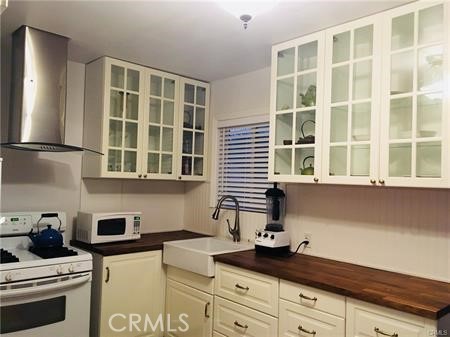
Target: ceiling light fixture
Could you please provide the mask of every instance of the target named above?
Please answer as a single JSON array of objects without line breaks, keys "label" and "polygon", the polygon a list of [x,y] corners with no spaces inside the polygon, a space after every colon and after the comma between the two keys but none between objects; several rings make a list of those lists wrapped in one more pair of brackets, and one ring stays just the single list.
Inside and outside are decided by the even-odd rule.
[{"label": "ceiling light fixture", "polygon": [[217,1],[221,8],[242,21],[244,29],[247,29],[249,22],[257,16],[259,16],[269,11],[276,6],[279,0],[247,1],[238,1],[232,0],[230,1],[220,0]]}]

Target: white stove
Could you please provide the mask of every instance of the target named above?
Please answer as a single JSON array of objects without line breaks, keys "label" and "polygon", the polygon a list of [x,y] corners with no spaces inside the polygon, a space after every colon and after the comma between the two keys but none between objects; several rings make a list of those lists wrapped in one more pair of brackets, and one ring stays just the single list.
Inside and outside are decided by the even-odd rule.
[{"label": "white stove", "polygon": [[[46,258],[42,258],[29,250],[33,245],[28,235],[31,229],[37,231],[36,225],[42,214],[47,213],[56,213],[57,217],[44,219],[39,226],[41,230],[49,223],[54,228],[60,227],[61,234],[65,239],[66,217],[64,212],[16,212],[0,214],[0,246],[1,250],[0,277],[0,297],[1,317],[0,334],[5,337],[26,336],[46,336],[50,335],[65,336],[89,336],[89,317],[92,270],[92,256],[88,252],[69,246],[62,248],[44,250]],[[31,318],[29,312],[36,313]]]}]

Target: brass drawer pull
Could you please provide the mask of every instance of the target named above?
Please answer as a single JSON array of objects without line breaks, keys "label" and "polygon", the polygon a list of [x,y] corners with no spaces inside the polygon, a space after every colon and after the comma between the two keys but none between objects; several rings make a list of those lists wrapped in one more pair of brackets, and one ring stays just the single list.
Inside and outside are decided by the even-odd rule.
[{"label": "brass drawer pull", "polygon": [[382,335],[392,337],[398,337],[398,333],[394,333],[390,334],[385,332],[377,327],[375,327],[374,330],[376,333]]},{"label": "brass drawer pull", "polygon": [[235,287],[242,290],[247,291],[249,290],[249,287],[245,286],[247,287],[242,286],[237,283],[236,285],[235,283]]},{"label": "brass drawer pull", "polygon": [[318,300],[317,297],[311,297],[304,295],[302,294],[304,293],[300,293],[299,296],[302,299],[308,300],[316,302]]},{"label": "brass drawer pull", "polygon": [[210,302],[207,302],[205,305],[204,311],[204,315],[206,318],[210,318],[210,315],[208,313],[208,308],[210,304]]},{"label": "brass drawer pull", "polygon": [[299,325],[298,327],[298,331],[299,330],[302,332],[313,335],[316,335],[316,331],[314,330],[307,330],[302,327],[302,325]]},{"label": "brass drawer pull", "polygon": [[248,327],[248,325],[243,325],[238,322],[239,321],[234,321],[234,325],[237,327],[244,329],[247,329]]}]

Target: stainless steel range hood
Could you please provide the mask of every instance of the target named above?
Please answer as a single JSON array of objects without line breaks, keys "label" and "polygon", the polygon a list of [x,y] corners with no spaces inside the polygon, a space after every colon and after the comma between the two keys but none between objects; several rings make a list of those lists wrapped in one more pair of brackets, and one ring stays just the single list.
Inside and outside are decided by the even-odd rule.
[{"label": "stainless steel range hood", "polygon": [[72,145],[66,144],[65,139],[67,57],[68,51],[68,38],[26,26],[23,26],[13,33],[12,56],[12,71],[8,142],[1,144],[2,146],[20,150],[54,152],[81,151],[85,150],[101,154],[99,152]]}]

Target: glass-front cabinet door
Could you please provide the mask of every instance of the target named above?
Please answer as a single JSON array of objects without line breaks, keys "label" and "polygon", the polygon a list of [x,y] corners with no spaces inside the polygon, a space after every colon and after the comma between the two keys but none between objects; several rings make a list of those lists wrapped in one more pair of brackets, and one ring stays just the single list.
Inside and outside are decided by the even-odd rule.
[{"label": "glass-front cabinet door", "polygon": [[181,147],[179,164],[180,166],[178,179],[187,180],[205,180],[207,164],[206,160],[207,144],[207,136],[209,113],[209,84],[202,82],[183,78],[180,83],[181,90],[180,111],[181,124],[180,131],[180,139],[179,143]]},{"label": "glass-front cabinet door", "polygon": [[329,29],[326,36],[325,96],[323,144],[323,181],[330,183],[355,184],[376,184],[378,176],[378,124],[380,108],[379,88],[381,67],[380,42],[380,17],[376,15]]},{"label": "glass-front cabinet door", "polygon": [[324,33],[317,33],[272,47],[272,80],[270,130],[269,180],[285,182],[302,182],[315,183],[319,182],[321,166],[321,136],[322,114],[323,80]]},{"label": "glass-front cabinet door", "polygon": [[166,179],[174,179],[176,176],[176,165],[177,159],[175,154],[177,141],[177,126],[179,122],[178,113],[179,81],[178,76],[167,73],[152,70],[147,72],[146,79],[148,87],[145,102],[147,106],[146,115],[144,119],[145,124],[143,142],[143,178]]},{"label": "glass-front cabinet door", "polygon": [[404,186],[445,187],[448,181],[448,142],[449,122],[448,118],[449,108],[449,63],[448,58],[449,36],[449,4],[424,1],[401,7],[388,13],[385,19],[385,42],[383,48],[384,53],[383,110],[381,133],[381,167],[380,182],[387,185]]},{"label": "glass-front cabinet door", "polygon": [[132,177],[136,178],[141,169],[140,143],[142,128],[142,106],[143,70],[141,67],[108,58],[105,63],[106,87],[106,94],[104,126],[104,144],[106,144],[103,158],[106,175],[112,177]]}]

